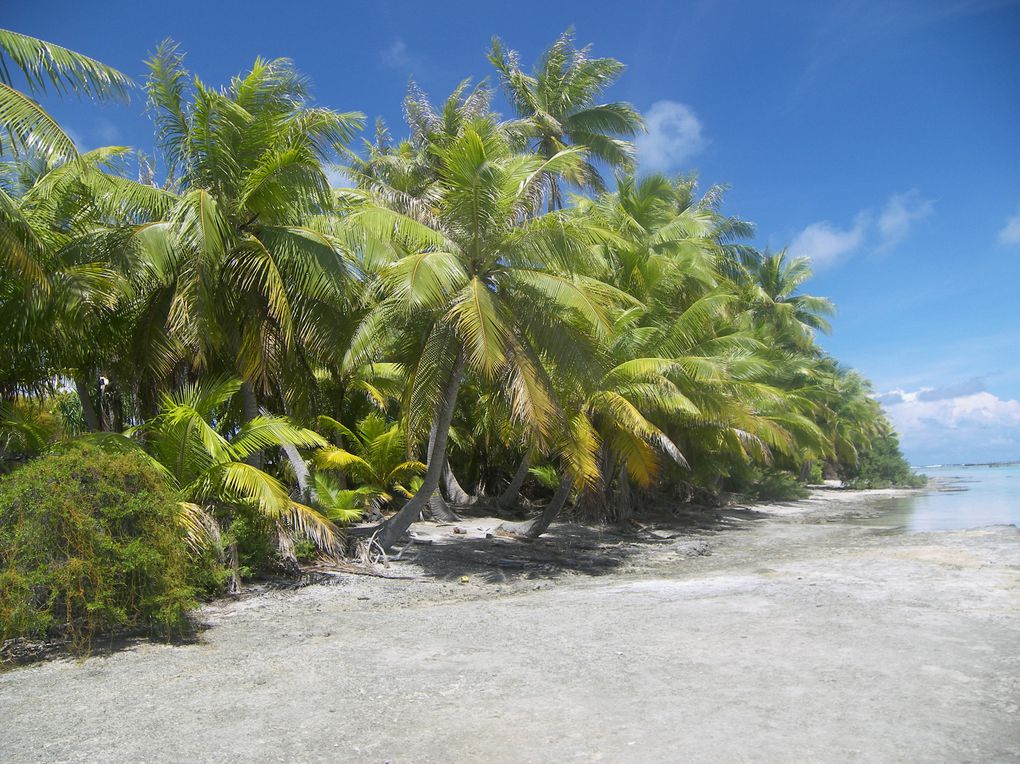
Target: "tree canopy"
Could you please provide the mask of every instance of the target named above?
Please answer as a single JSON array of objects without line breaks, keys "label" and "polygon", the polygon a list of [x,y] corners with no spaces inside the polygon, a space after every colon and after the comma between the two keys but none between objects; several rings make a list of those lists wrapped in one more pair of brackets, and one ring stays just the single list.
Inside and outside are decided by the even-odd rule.
[{"label": "tree canopy", "polygon": [[[119,99],[139,86],[111,68],[50,43],[0,30],[0,253],[0,396],[0,453],[8,466],[29,458],[60,438],[85,437],[104,449],[142,453],[179,498],[180,520],[192,542],[228,548],[236,572],[250,527],[271,538],[283,560],[296,560],[295,540],[339,555],[343,525],[367,515],[389,515],[376,537],[385,549],[437,502],[546,500],[547,513],[520,532],[538,533],[567,505],[588,521],[625,522],[648,500],[746,491],[765,474],[856,476],[874,443],[884,460],[899,459],[889,426],[864,379],[824,353],[815,333],[831,331],[832,303],[809,292],[810,262],[754,248],[752,225],[723,211],[725,188],[699,189],[696,176],[642,173],[631,141],[644,124],[633,105],[603,100],[624,65],[575,46],[571,31],[558,38],[530,70],[497,38],[488,57],[515,114],[497,114],[489,85],[464,82],[438,106],[412,82],[405,99],[406,136],[396,141],[384,123],[358,145],[363,115],[319,106],[291,60],[259,60],[224,86],[208,85],[185,69],[181,48],[167,40],[150,56],[141,88],[153,125],[157,154],[152,158],[119,146],[82,153],[31,96],[49,89]],[[353,187],[331,188],[330,171],[340,166]],[[21,72],[24,90],[16,89],[11,70]]]}]

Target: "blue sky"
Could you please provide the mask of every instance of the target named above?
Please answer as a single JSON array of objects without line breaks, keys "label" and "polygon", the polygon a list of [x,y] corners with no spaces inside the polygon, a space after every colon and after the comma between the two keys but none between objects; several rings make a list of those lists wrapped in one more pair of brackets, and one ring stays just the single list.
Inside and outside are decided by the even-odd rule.
[{"label": "blue sky", "polygon": [[[290,56],[313,81],[317,99],[326,106],[383,116],[399,134],[401,98],[410,75],[435,98],[445,96],[462,78],[490,76],[485,54],[495,34],[530,61],[567,26],[574,25],[578,40],[629,65],[610,97],[630,101],[647,114],[650,131],[639,143],[643,170],[699,171],[704,183],[729,183],[728,210],[756,223],[759,244],[811,256],[818,272],[809,290],[832,298],[841,309],[824,347],[871,378],[901,434],[907,455],[916,463],[1020,459],[1020,75],[1020,2],[961,0],[902,2],[530,2],[504,4],[392,2],[363,3],[175,2],[21,3],[7,10],[2,25],[77,49],[140,78],[143,58],[165,37],[174,37],[188,53],[188,65],[208,83],[222,83],[257,57]],[[84,147],[122,143],[151,151],[152,140],[140,96],[127,107],[45,101]]]}]

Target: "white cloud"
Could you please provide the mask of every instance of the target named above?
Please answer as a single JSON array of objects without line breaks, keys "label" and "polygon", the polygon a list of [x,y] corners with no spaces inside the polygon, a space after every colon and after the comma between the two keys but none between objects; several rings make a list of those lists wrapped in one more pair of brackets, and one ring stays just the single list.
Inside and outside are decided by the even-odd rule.
[{"label": "white cloud", "polygon": [[796,235],[788,249],[790,256],[794,257],[809,256],[816,268],[832,265],[857,251],[863,243],[866,231],[870,223],[870,217],[865,213],[860,213],[852,229],[840,230],[827,221],[818,222],[810,225]]},{"label": "white cloud", "polygon": [[877,224],[879,234],[882,240],[879,248],[884,250],[894,246],[904,239],[908,235],[913,224],[930,216],[934,210],[934,201],[922,198],[917,189],[913,189],[903,194],[895,194],[890,197],[879,218]]},{"label": "white cloud", "polygon": [[998,240],[1000,244],[1005,246],[1020,245],[1020,206],[1018,206],[1017,212],[1007,220],[1005,225],[998,233]]},{"label": "white cloud", "polygon": [[645,115],[647,131],[637,137],[635,141],[640,162],[644,170],[665,171],[676,169],[703,149],[707,143],[701,122],[690,107],[682,103],[668,100],[662,100],[653,104]]},{"label": "white cloud", "polygon": [[934,202],[923,198],[916,188],[906,192],[891,195],[877,217],[868,208],[857,213],[852,228],[842,229],[828,221],[819,221],[811,224],[796,234],[788,248],[789,253],[796,257],[809,257],[817,269],[834,265],[849,258],[866,247],[877,253],[893,248],[907,237],[915,223],[931,215],[934,210]]},{"label": "white cloud", "polygon": [[939,388],[925,387],[912,391],[898,389],[877,396],[900,436],[904,452],[914,463],[934,463],[996,461],[1020,458],[1020,401],[1001,398],[983,389],[983,380],[972,379],[964,382]]}]

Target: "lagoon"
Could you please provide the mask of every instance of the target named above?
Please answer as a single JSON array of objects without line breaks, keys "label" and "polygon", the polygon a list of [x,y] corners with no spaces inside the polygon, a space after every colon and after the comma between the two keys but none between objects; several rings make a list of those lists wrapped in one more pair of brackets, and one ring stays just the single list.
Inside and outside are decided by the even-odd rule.
[{"label": "lagoon", "polygon": [[934,480],[932,490],[909,495],[875,499],[875,504],[880,510],[879,514],[864,521],[868,524],[888,526],[908,532],[959,530],[999,525],[1020,525],[1020,464],[998,466],[984,465],[950,465],[918,469]]}]

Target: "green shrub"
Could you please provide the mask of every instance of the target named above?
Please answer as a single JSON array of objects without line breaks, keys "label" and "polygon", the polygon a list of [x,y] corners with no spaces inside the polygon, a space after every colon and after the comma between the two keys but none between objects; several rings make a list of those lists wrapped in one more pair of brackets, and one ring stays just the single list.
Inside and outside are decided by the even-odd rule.
[{"label": "green shrub", "polygon": [[752,494],[755,499],[763,501],[785,501],[806,498],[810,493],[796,476],[788,472],[773,468],[766,468],[761,471],[761,476],[752,488]]},{"label": "green shrub", "polygon": [[280,572],[281,568],[278,547],[273,536],[273,526],[263,518],[251,512],[246,513],[238,511],[223,534],[223,543],[225,547],[233,544],[237,544],[239,574],[243,580],[252,580]]},{"label": "green shrub", "polygon": [[810,492],[792,473],[773,467],[762,467],[755,465],[748,465],[731,477],[729,485],[734,492],[742,494],[753,500],[762,501],[786,501],[806,498]]},{"label": "green shrub", "polygon": [[861,450],[856,464],[843,466],[841,470],[841,477],[851,487],[868,489],[894,487],[924,487],[927,483],[927,477],[913,472],[900,451],[898,440],[895,434],[891,433],[873,438],[869,447]]},{"label": "green shrub", "polygon": [[194,560],[190,558],[176,519],[178,505],[159,474],[140,454],[109,454],[91,445],[77,444],[37,459],[0,480],[0,641],[18,637],[67,639],[73,651],[86,652],[93,636],[114,631],[142,631],[169,637],[187,627],[187,612],[195,605]]}]

